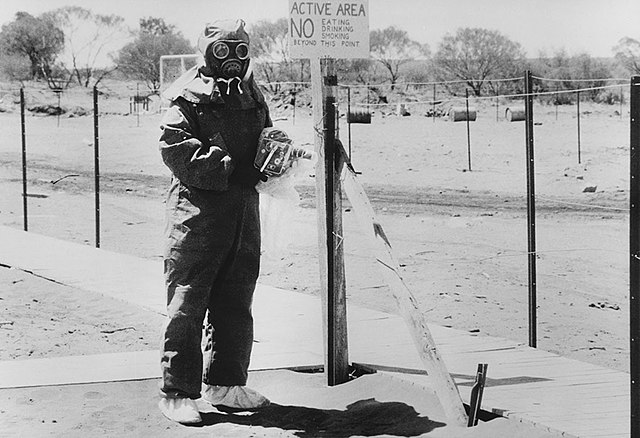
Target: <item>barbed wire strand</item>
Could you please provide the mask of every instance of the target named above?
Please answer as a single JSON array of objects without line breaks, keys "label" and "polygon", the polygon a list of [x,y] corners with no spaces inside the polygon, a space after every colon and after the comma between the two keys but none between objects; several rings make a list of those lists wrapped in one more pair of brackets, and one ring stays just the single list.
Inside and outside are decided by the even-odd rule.
[{"label": "barbed wire strand", "polygon": [[[475,82],[505,82],[523,80],[523,77],[513,77],[511,78],[475,79],[467,79],[444,81],[416,82],[404,82],[392,84],[390,83],[364,84],[339,84],[338,87],[349,88],[363,88],[386,87],[396,86],[399,87],[411,85],[413,86],[424,85],[440,85],[464,83]],[[562,82],[590,82],[613,81],[624,81],[628,83],[629,79],[621,78],[606,78],[584,79],[572,79],[548,78],[536,76],[531,76],[535,79],[543,81]],[[262,86],[277,85],[311,85],[311,82],[305,81],[277,81],[271,82],[265,81],[261,81],[257,84]],[[29,88],[27,87],[10,87],[7,89],[0,89],[0,92],[9,91],[19,91],[20,88]]]},{"label": "barbed wire strand", "polygon": [[[381,83],[371,84],[338,84],[339,87],[346,88],[367,88],[390,87],[415,86],[442,85],[465,83],[472,83],[485,82],[489,83],[500,82],[508,82],[524,80],[524,77],[513,77],[509,78],[475,79],[475,78],[443,81],[415,82]],[[532,76],[535,80],[555,82],[596,82],[619,81],[629,82],[629,79],[623,78],[594,78],[590,79],[586,78],[567,79],[557,78],[549,78],[537,76]],[[270,82],[260,81],[258,85],[310,85],[312,82],[304,81],[284,81]]]},{"label": "barbed wire strand", "polygon": [[259,81],[261,82],[257,82],[257,84],[262,86],[281,85],[309,85],[312,83],[310,82],[290,81],[285,81],[271,82]]},{"label": "barbed wire strand", "polygon": [[340,87],[349,88],[361,88],[384,87],[399,87],[411,85],[413,86],[422,85],[440,85],[475,82],[503,82],[523,80],[523,77],[516,77],[512,78],[486,79],[483,80],[475,79],[464,80],[466,79],[444,81],[418,82],[403,82],[391,84],[392,83],[366,84],[339,84]]},{"label": "barbed wire strand", "polygon": [[[542,92],[524,93],[508,94],[489,96],[470,96],[470,99],[477,100],[490,100],[512,98],[523,98],[529,96],[538,96],[549,95],[568,94],[586,91],[592,91],[613,88],[618,88],[629,84],[612,84],[614,85],[609,85],[568,90],[563,90]],[[372,106],[385,106],[402,104],[407,105],[429,105],[447,103],[453,102],[466,101],[466,97],[459,97],[455,98],[442,99],[423,101],[410,101],[387,103],[352,103],[352,106],[363,106],[367,107]]]},{"label": "barbed wire strand", "polygon": [[571,79],[549,78],[534,76],[531,78],[543,81],[558,82],[594,82],[617,81],[624,81],[628,83],[630,79],[618,78],[606,78],[584,79]]}]

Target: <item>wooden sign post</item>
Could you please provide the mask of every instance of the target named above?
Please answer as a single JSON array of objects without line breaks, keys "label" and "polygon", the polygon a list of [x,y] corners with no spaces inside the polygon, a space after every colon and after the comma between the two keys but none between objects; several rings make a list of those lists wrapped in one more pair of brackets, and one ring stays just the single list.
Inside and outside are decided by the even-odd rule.
[{"label": "wooden sign post", "polygon": [[334,70],[334,59],[339,58],[369,58],[368,0],[344,1],[299,1],[289,0],[289,28],[288,37],[290,57],[294,59],[310,58],[311,65],[313,118],[315,133],[315,148],[318,158],[315,171],[319,255],[325,360],[325,372],[329,387],[348,381],[349,371],[346,302],[346,289],[343,244],[341,171],[342,155],[336,153],[336,95],[337,77]]},{"label": "wooden sign post", "polygon": [[346,286],[344,265],[341,186],[339,163],[336,159],[335,144],[335,76],[333,72],[333,58],[313,59],[311,67],[313,91],[314,125],[316,130],[315,149],[319,157],[315,168],[317,221],[321,284],[321,299],[323,310],[323,330],[325,342],[325,369],[328,385],[333,386],[348,381],[349,371],[346,303]]}]

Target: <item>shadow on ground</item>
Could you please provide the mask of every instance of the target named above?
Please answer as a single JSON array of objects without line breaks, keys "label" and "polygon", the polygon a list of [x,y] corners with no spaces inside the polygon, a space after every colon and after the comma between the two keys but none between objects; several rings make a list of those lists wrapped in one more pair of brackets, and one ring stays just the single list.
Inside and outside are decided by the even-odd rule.
[{"label": "shadow on ground", "polygon": [[367,399],[355,402],[347,406],[346,410],[321,409],[297,406],[286,406],[273,404],[250,415],[219,412],[202,413],[203,422],[200,426],[209,426],[223,423],[250,426],[259,426],[267,428],[277,428],[293,432],[298,437],[321,437],[344,438],[354,436],[375,436],[384,434],[392,436],[407,437],[418,436],[432,431],[437,428],[446,426],[446,424],[419,415],[413,407],[401,402],[380,402],[374,399]]}]

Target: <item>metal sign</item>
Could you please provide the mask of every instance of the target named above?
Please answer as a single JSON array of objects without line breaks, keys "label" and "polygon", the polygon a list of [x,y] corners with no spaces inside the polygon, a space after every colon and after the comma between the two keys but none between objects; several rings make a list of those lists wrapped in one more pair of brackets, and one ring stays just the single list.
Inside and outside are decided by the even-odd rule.
[{"label": "metal sign", "polygon": [[305,1],[289,0],[289,21],[288,38],[290,57],[294,59],[327,57],[339,59],[369,58],[369,8],[368,0],[346,1]]}]

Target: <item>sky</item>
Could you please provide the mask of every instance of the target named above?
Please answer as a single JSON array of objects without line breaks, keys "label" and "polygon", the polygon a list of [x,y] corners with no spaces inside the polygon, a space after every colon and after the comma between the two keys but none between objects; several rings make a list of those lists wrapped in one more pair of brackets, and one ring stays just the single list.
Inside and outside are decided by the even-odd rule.
[{"label": "sky", "polygon": [[[623,36],[640,40],[640,0],[369,0],[369,25],[371,30],[394,26],[407,31],[410,38],[423,44],[427,42],[433,54],[445,34],[454,34],[460,27],[476,27],[498,31],[513,41],[520,43],[528,57],[536,57],[543,53],[550,55],[563,48],[569,56],[585,53],[595,57],[613,57],[612,49]],[[198,34],[206,22],[221,18],[242,18],[249,24],[262,20],[273,21],[278,18],[289,16],[289,0],[0,0],[0,25],[14,20],[16,12],[23,11],[36,15],[67,5],[81,6],[95,13],[121,15],[129,26],[137,30],[139,18],[158,17],[177,27],[194,45]]]}]

